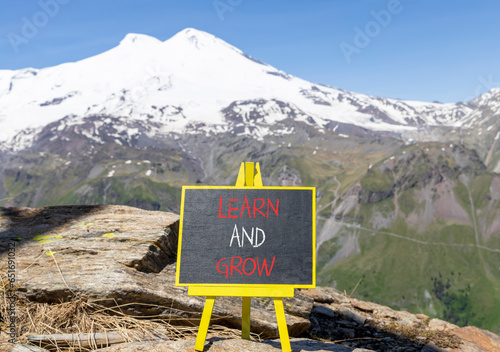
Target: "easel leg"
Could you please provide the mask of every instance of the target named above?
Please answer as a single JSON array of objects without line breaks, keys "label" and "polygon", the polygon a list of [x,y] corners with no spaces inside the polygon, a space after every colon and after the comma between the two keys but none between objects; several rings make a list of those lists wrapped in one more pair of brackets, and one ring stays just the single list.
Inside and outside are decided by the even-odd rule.
[{"label": "easel leg", "polygon": [[286,320],[282,298],[276,297],[274,299],[274,303],[276,314],[279,332],[282,349],[282,351],[287,352],[291,352],[291,348]]},{"label": "easel leg", "polygon": [[215,300],[215,296],[207,296],[206,299],[202,316],[197,336],[195,347],[195,351],[203,351],[210,321],[214,305]]},{"label": "easel leg", "polygon": [[251,297],[242,297],[242,339],[245,339],[249,340],[250,338],[250,321],[251,301]]}]

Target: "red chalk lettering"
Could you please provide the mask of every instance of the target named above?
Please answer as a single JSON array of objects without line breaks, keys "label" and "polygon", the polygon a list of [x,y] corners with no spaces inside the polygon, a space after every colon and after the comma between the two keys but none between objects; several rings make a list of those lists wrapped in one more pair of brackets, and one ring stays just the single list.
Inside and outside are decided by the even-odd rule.
[{"label": "red chalk lettering", "polygon": [[231,215],[231,213],[233,210],[237,210],[236,211],[240,208],[231,208],[231,202],[236,202],[239,200],[237,199],[229,199],[229,203],[228,216],[231,218],[237,218],[239,217],[235,215]]},{"label": "red chalk lettering", "polygon": [[222,204],[223,200],[222,197],[219,197],[219,218],[242,218],[248,214],[248,218],[252,218],[252,212],[253,214],[253,218],[256,218],[258,212],[262,217],[269,218],[270,213],[274,213],[278,218],[279,214],[279,198],[276,199],[276,203],[274,205],[268,197],[267,199],[267,209],[265,208],[266,204],[266,199],[261,198],[257,198],[253,199],[253,206],[254,207],[250,208],[250,202],[247,195],[245,195],[242,203],[241,207],[232,207],[235,205],[231,203],[239,202],[239,199],[228,199],[228,216],[222,214]]},{"label": "red chalk lettering", "polygon": [[[225,275],[226,279],[228,279],[229,275],[234,276],[236,272],[243,276],[243,275],[250,276],[258,273],[260,277],[265,272],[266,276],[270,276],[273,268],[276,256],[273,258],[269,269],[266,259],[263,259],[261,264],[258,257],[254,258],[246,258],[244,261],[242,257],[236,256],[230,257],[230,265],[224,264],[222,263],[227,260],[228,262],[229,258],[223,258],[218,261],[216,268],[218,272]],[[250,267],[253,263],[253,267],[250,272]]]},{"label": "red chalk lettering", "polygon": [[[246,275],[248,276],[253,274],[255,271],[257,266],[255,260],[251,258],[247,258],[243,263],[242,269],[245,274]],[[249,273],[245,270],[246,264],[248,260],[252,261],[253,265],[253,270]]]},{"label": "red chalk lettering", "polygon": [[[223,274],[225,274],[227,280],[229,272],[229,268],[228,265],[224,264],[220,265],[221,261],[226,260],[227,260],[227,258],[223,258],[219,260],[217,264],[217,271]],[[221,266],[225,268],[225,271],[221,271],[219,267]]]},{"label": "red chalk lettering", "polygon": [[227,218],[227,216],[221,214],[222,202],[222,197],[220,197],[219,206],[219,218]]},{"label": "red chalk lettering", "polygon": [[248,202],[248,201],[246,194],[243,203],[243,205],[241,209],[240,218],[244,215],[243,214],[245,208],[247,209],[249,218],[252,218],[250,211],[250,208]]},{"label": "red chalk lettering", "polygon": [[267,217],[269,217],[269,208],[271,207],[274,212],[276,215],[276,217],[278,217],[279,205],[279,198],[277,198],[276,209],[273,205],[269,199],[268,197],[267,199],[268,204],[267,207]]},{"label": "red chalk lettering", "polygon": [[[265,204],[265,200],[261,198],[255,198],[253,204],[253,213],[254,219],[256,216],[256,211],[260,213],[263,217],[266,217],[266,215],[258,209],[260,209],[263,208]],[[262,202],[259,208],[258,206],[257,208],[256,204],[259,199]]]},{"label": "red chalk lettering", "polygon": [[273,258],[270,269],[268,271],[266,259],[263,259],[262,266],[261,268],[259,265],[259,261],[257,256],[257,264],[258,268],[259,276],[261,276],[265,268],[265,271],[267,276],[270,276],[275,260],[275,257],[273,257]]},{"label": "red chalk lettering", "polygon": [[[237,267],[242,264],[243,259],[241,257],[237,256],[231,258],[231,262],[230,266],[231,276],[233,275],[233,270],[239,271],[240,275],[244,275],[243,274]],[[239,259],[239,261],[237,265],[234,265],[233,263],[235,258]]]}]

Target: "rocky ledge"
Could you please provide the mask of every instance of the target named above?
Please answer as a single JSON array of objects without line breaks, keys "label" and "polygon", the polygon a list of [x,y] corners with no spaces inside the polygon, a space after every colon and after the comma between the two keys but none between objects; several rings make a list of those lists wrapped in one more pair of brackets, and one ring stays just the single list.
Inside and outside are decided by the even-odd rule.
[{"label": "rocky ledge", "polygon": [[[177,244],[178,215],[164,212],[151,212],[124,206],[60,206],[35,209],[25,208],[0,208],[0,266],[2,282],[6,282],[8,250],[15,244],[16,291],[25,301],[58,304],[80,298],[99,300],[105,306],[119,306],[122,313],[134,318],[167,317],[170,324],[181,326],[196,326],[199,322],[204,303],[204,297],[188,297],[186,288],[175,287],[175,264]],[[484,352],[500,351],[500,339],[496,334],[473,327],[460,327],[420,314],[416,315],[352,298],[332,288],[319,287],[311,290],[296,290],[295,298],[285,299],[286,317],[294,351],[440,351]],[[208,335],[206,351],[279,351],[278,332],[272,300],[262,298],[252,299],[251,330],[260,336],[261,341],[248,341]],[[166,351],[193,350],[194,339],[172,340],[161,340],[124,343],[97,350],[104,351]],[[216,300],[213,322],[229,328],[241,328],[241,299],[221,297]],[[7,342],[7,334],[1,333],[0,340],[5,351],[22,351],[21,344],[15,347]],[[0,325],[7,325],[4,317]]]}]

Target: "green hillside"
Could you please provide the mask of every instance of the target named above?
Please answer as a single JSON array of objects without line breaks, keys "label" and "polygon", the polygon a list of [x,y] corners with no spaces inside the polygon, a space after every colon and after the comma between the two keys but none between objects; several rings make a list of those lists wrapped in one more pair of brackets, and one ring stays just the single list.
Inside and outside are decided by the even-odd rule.
[{"label": "green hillside", "polygon": [[[359,202],[342,213],[348,215],[337,234],[322,244],[319,249],[319,282],[323,285],[331,285],[361,298],[398,308],[444,318],[458,325],[475,325],[498,332],[500,328],[500,252],[498,248],[500,232],[496,219],[500,208],[500,199],[496,185],[500,177],[487,171],[474,153],[460,147],[431,144],[418,148],[409,148],[397,155],[374,166],[360,181]],[[338,255],[347,250],[350,255]]]},{"label": "green hillside", "polygon": [[389,138],[344,136],[329,132],[319,133],[313,129],[297,129],[296,134],[270,137],[263,141],[233,135],[223,139],[197,135],[184,137],[182,146],[171,142],[152,148],[121,147],[114,144],[104,144],[80,151],[70,150],[18,153],[5,159],[1,166],[0,205],[40,207],[46,205],[79,204],[124,204],[152,210],[179,211],[182,185],[206,184],[217,185],[234,185],[241,161],[259,161],[264,184],[271,186],[317,186],[318,284],[333,286],[357,297],[397,308],[442,318],[460,325],[472,324],[500,333],[500,176],[488,171],[477,153],[458,145],[434,143],[406,145],[398,139]]}]

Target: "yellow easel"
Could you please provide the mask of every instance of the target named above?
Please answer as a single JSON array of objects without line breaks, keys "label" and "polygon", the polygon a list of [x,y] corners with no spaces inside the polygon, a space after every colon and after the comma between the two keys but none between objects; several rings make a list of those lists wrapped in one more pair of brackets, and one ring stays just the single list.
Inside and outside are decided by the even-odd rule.
[{"label": "yellow easel", "polygon": [[[282,349],[282,351],[291,352],[291,348],[282,298],[295,296],[293,287],[239,287],[235,286],[227,287],[202,287],[192,286],[188,288],[188,295],[193,296],[206,296],[206,300],[199,328],[195,346],[195,350],[199,351],[203,351],[216,296],[242,297],[242,339],[250,339],[250,319],[251,297],[273,297]],[[259,163],[247,162],[241,164],[236,183],[236,187],[263,187]]]}]

